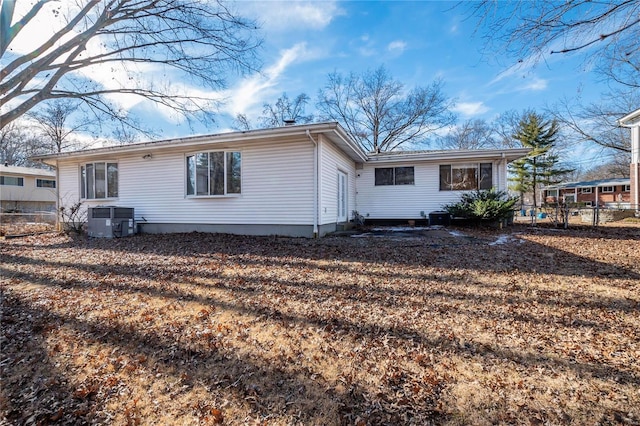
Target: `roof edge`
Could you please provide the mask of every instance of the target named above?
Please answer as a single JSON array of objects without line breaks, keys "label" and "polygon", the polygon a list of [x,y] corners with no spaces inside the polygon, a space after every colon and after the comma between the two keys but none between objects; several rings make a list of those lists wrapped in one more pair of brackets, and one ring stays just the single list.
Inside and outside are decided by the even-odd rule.
[{"label": "roof edge", "polygon": [[203,144],[214,141],[218,143],[231,142],[254,139],[265,136],[276,137],[280,135],[285,136],[289,136],[299,134],[303,134],[308,130],[315,133],[331,132],[340,127],[339,123],[335,122],[324,122],[320,123],[294,125],[290,125],[273,128],[251,130],[190,136],[129,144],[123,145],[118,145],[74,151],[33,156],[31,159],[35,161],[57,160],[68,158],[105,154],[137,152],[147,151],[153,149],[184,145],[186,146]]},{"label": "roof edge", "polygon": [[640,125],[640,109],[638,109],[634,111],[617,120],[618,124],[625,127],[628,126]]}]

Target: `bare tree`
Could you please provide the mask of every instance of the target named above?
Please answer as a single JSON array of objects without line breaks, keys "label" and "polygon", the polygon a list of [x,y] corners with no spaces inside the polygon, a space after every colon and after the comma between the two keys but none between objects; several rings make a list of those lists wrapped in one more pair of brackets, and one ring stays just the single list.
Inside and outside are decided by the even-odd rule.
[{"label": "bare tree", "polygon": [[326,86],[319,91],[318,109],[322,112],[323,118],[340,122],[349,134],[366,151],[376,152],[394,150],[411,144],[422,143],[427,135],[454,123],[456,117],[449,111],[454,103],[446,98],[442,90],[442,81],[436,81],[427,87],[418,87],[406,92],[402,83],[392,78],[383,66],[372,71],[368,71],[360,75],[350,74],[347,78],[336,72],[329,74]]},{"label": "bare tree", "polygon": [[[212,97],[191,94],[179,87],[173,87],[170,82],[185,79],[195,82],[205,89],[218,89],[225,86],[224,73],[231,71],[246,71],[254,69],[256,48],[261,44],[254,36],[256,25],[235,14],[222,1],[186,0],[79,0],[75,2],[52,2],[41,0],[36,2],[21,16],[14,17],[16,1],[3,1],[0,11],[0,22],[3,28],[0,40],[0,53],[3,65],[0,71],[0,127],[4,127],[47,99],[80,99],[97,114],[111,117],[117,120],[127,120],[118,107],[109,98],[113,96],[133,95],[152,101],[175,112],[189,120],[197,118],[209,123],[220,100]],[[56,32],[41,45],[30,45],[27,54],[12,48],[17,36],[23,32],[37,33],[40,29],[34,27],[38,16],[47,16],[47,21],[52,21],[52,13],[63,21]],[[115,84],[107,85],[92,78],[92,73],[110,68]]]},{"label": "bare tree", "polygon": [[562,99],[548,108],[547,113],[557,120],[560,125],[566,129],[566,136],[573,144],[589,142],[611,150],[626,153],[630,153],[631,148],[628,130],[619,127],[616,120],[638,107],[633,101],[639,101],[640,97],[632,97],[626,92],[613,96],[605,97],[600,103],[583,104],[579,98],[573,99]]},{"label": "bare tree", "polygon": [[455,126],[449,133],[437,139],[438,145],[444,149],[471,149],[494,148],[499,147],[500,140],[496,137],[494,129],[491,125],[484,120],[480,119],[468,120],[459,125]]},{"label": "bare tree", "polygon": [[23,123],[14,122],[0,128],[0,163],[16,166],[37,167],[43,166],[39,163],[30,162],[29,157],[38,153],[44,152],[44,141],[28,126]]},{"label": "bare tree", "polygon": [[293,99],[289,99],[286,93],[282,93],[284,94],[277,100],[275,104],[264,104],[263,115],[259,118],[263,127],[277,127],[285,125],[288,120],[297,123],[309,123],[313,121],[313,115],[305,115],[305,108],[310,99],[305,93],[301,93]]},{"label": "bare tree", "polygon": [[580,179],[585,180],[612,179],[610,178],[629,178],[630,172],[628,157],[626,155],[626,164],[623,164],[619,161],[614,160],[594,167],[581,174]]},{"label": "bare tree", "polygon": [[268,103],[263,104],[263,114],[257,119],[258,125],[253,124],[246,114],[237,114],[232,125],[234,129],[245,131],[257,128],[266,128],[283,126],[290,122],[302,124],[312,122],[314,118],[312,114],[308,115],[305,114],[305,109],[310,99],[308,95],[303,92],[291,100],[285,92],[283,95],[277,99],[274,104]]},{"label": "bare tree", "polygon": [[561,1],[549,0],[524,0],[509,2],[499,2],[488,0],[477,2],[462,3],[474,17],[478,18],[487,42],[487,48],[492,53],[500,49],[506,52],[520,62],[537,61],[542,60],[548,55],[578,53],[584,54],[587,59],[594,62],[602,73],[613,81],[631,87],[640,87],[640,3],[636,0],[605,0],[596,2],[587,0]]},{"label": "bare tree", "polygon": [[79,107],[79,102],[68,99],[56,99],[51,102],[44,103],[41,108],[30,111],[27,115],[34,120],[43,133],[48,143],[48,152],[60,153],[72,147],[77,147],[77,141],[73,139],[72,135],[77,132],[85,131],[93,124],[86,115],[74,116]]}]

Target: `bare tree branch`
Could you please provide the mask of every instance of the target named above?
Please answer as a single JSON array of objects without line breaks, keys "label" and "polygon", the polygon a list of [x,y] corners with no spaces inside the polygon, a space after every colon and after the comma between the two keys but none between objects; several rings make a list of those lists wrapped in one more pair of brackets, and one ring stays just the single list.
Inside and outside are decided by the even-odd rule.
[{"label": "bare tree branch", "polygon": [[[70,9],[58,13],[59,17],[68,16],[67,21],[42,44],[31,47],[27,54],[19,54],[11,47],[16,35],[35,21],[34,17],[41,13],[50,12],[44,0],[35,4],[12,28],[16,32],[0,40],[0,47],[6,42],[6,48],[2,52],[3,66],[0,72],[0,126],[5,126],[48,99],[70,98],[82,100],[88,106],[103,105],[99,112],[117,120],[124,119],[117,106],[105,107],[112,102],[103,96],[114,94],[132,94],[165,106],[187,119],[200,118],[209,122],[221,99],[188,93],[182,89],[172,89],[171,81],[187,81],[205,89],[216,90],[225,87],[225,76],[230,72],[248,72],[256,69],[256,50],[261,43],[254,35],[256,28],[255,24],[233,13],[222,1],[188,0],[80,0],[76,6],[72,3],[65,4]],[[95,78],[110,66],[112,75],[119,71],[125,78],[110,81]],[[10,1],[2,4],[2,20],[11,22],[14,10]]]},{"label": "bare tree branch", "polygon": [[438,80],[426,88],[418,87],[406,93],[402,83],[392,79],[384,67],[358,75],[351,74],[346,78],[337,73],[330,74],[326,86],[320,90],[317,106],[326,119],[339,121],[350,135],[365,151],[374,152],[395,150],[411,144],[423,143],[426,135],[454,123],[454,117],[450,110],[452,102],[446,98],[442,91],[442,83]]},{"label": "bare tree branch", "polygon": [[470,16],[478,19],[479,27],[484,35],[488,52],[504,51],[519,62],[537,62],[545,59],[546,55],[579,53],[584,55],[585,60],[596,64],[601,70],[607,70],[606,76],[629,87],[640,87],[640,55],[637,42],[640,38],[640,3],[636,0],[610,0],[596,1],[578,0],[566,1],[544,0],[524,0],[508,2],[498,2],[487,0],[478,2],[461,3],[468,11]]}]

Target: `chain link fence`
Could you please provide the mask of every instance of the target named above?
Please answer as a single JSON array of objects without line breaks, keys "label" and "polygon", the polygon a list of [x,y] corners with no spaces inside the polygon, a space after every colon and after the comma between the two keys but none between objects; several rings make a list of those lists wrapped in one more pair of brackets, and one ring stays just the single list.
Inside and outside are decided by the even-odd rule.
[{"label": "chain link fence", "polygon": [[583,203],[547,203],[539,207],[535,208],[530,205],[524,206],[520,209],[514,212],[515,221],[521,223],[551,223],[557,226],[562,226],[566,227],[571,224],[578,224],[595,226],[615,222],[640,222],[640,215],[638,206],[628,204],[622,205],[588,206]]},{"label": "chain link fence", "polygon": [[29,234],[52,231],[56,230],[56,212],[46,211],[37,211],[28,213],[16,212],[0,212],[0,236],[9,236]]}]

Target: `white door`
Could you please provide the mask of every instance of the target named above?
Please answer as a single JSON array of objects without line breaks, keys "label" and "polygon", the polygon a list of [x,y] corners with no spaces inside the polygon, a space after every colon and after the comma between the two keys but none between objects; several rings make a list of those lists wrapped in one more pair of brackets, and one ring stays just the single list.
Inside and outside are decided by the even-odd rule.
[{"label": "white door", "polygon": [[345,173],[338,171],[338,182],[337,217],[337,222],[347,222],[347,208],[348,204],[347,195],[347,176]]}]

